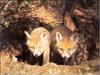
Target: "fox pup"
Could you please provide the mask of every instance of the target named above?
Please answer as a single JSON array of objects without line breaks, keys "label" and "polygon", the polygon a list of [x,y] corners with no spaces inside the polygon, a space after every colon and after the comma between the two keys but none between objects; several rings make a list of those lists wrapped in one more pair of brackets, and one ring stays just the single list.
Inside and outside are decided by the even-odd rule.
[{"label": "fox pup", "polygon": [[78,47],[77,44],[78,40],[76,39],[74,39],[74,35],[73,31],[72,31],[66,27],[62,26],[59,26],[55,28],[51,33],[51,38],[52,38],[51,42],[51,46],[53,50],[54,51],[60,54],[62,58],[63,60],[64,58],[64,63],[67,62],[67,61],[76,51]]},{"label": "fox pup", "polygon": [[28,45],[29,49],[33,55],[33,56],[38,57],[42,55],[43,55],[43,64],[48,63],[49,62],[49,58],[50,46],[49,48],[50,44],[50,35],[49,31],[45,28],[41,27],[37,27],[39,28],[35,28],[31,33],[30,35],[26,30],[25,33],[27,37],[27,43],[26,44]]}]

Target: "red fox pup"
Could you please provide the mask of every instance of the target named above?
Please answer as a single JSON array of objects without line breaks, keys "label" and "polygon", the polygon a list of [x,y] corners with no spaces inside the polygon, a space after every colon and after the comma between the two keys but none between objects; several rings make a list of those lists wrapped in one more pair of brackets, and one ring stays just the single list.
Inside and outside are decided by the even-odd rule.
[{"label": "red fox pup", "polygon": [[27,37],[27,44],[29,48],[29,49],[35,57],[38,57],[43,54],[43,64],[47,63],[48,61],[49,63],[49,58],[50,46],[49,48],[50,44],[50,33],[49,32],[46,28],[41,27],[35,28],[31,33],[30,35],[26,30],[25,33]]},{"label": "red fox pup", "polygon": [[74,35],[72,31],[69,29],[63,26],[59,26],[53,30],[51,34],[52,41],[51,45],[56,51],[57,52],[61,55],[62,58],[66,59],[66,62],[68,58],[69,59],[72,55],[72,54],[76,52],[77,46],[77,41],[79,40],[74,39]]}]

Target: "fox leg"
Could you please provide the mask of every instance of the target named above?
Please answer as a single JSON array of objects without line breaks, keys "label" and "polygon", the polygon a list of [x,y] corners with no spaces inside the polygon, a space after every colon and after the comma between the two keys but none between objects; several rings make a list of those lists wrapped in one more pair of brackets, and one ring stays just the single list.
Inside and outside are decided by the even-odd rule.
[{"label": "fox leg", "polygon": [[48,49],[43,53],[43,64],[45,64],[49,62],[50,52],[50,48],[46,48]]}]

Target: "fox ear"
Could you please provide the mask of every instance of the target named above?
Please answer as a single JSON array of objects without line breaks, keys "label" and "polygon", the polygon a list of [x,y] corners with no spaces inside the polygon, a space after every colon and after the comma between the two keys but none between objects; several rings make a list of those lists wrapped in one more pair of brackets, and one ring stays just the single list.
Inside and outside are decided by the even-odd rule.
[{"label": "fox ear", "polygon": [[56,32],[56,41],[58,42],[62,40],[63,38],[62,34],[58,32]]},{"label": "fox ear", "polygon": [[26,31],[24,31],[24,32],[28,38],[30,37],[29,33]]},{"label": "fox ear", "polygon": [[40,34],[40,38],[43,39],[48,39],[48,36],[46,32],[44,32]]},{"label": "fox ear", "polygon": [[76,34],[72,34],[74,35],[71,35],[70,39],[73,41],[75,41],[75,43],[78,43],[79,39],[78,35]]}]

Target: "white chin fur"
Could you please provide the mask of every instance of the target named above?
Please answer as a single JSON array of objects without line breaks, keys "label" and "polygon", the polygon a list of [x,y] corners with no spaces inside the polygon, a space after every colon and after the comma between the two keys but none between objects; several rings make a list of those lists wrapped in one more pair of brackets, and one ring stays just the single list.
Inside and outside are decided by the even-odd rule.
[{"label": "white chin fur", "polygon": [[72,54],[77,50],[75,49],[72,50],[68,52],[64,52],[62,53],[62,57],[65,57],[70,58]]}]

